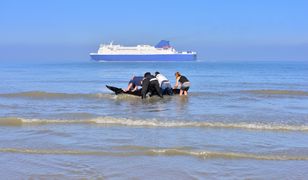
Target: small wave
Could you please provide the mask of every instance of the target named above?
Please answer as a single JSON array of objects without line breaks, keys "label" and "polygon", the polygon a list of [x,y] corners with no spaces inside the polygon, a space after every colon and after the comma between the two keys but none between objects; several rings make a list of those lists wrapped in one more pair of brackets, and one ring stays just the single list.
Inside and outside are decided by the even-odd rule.
[{"label": "small wave", "polygon": [[0,118],[0,125],[15,125],[17,126],[25,124],[38,124],[36,125],[43,124],[96,124],[112,126],[130,126],[134,127],[165,128],[187,128],[185,127],[192,128],[190,127],[197,128],[228,128],[243,129],[260,130],[283,131],[308,131],[308,125],[295,125],[281,124],[251,123],[241,122],[237,123],[217,122],[211,122],[189,121],[162,121],[153,119],[145,120],[132,119],[124,118],[119,118],[111,117],[105,116],[107,117],[101,117],[89,119],[74,120],[60,119],[36,119],[14,118],[12,117]]},{"label": "small wave", "polygon": [[242,92],[246,92],[255,94],[272,95],[284,95],[301,96],[308,96],[308,92],[307,91],[303,91],[289,90],[265,90],[261,89],[263,90],[250,90],[240,91]]},{"label": "small wave", "polygon": [[153,149],[147,151],[147,154],[152,155],[157,155],[178,156],[192,156],[201,158],[206,159],[216,158],[231,159],[246,159],[265,160],[308,160],[308,156],[298,156],[278,155],[272,155],[257,154],[245,153],[227,152],[211,151],[189,150],[169,149]]},{"label": "small wave", "polygon": [[110,94],[105,94],[99,93],[89,94],[75,93],[77,94],[63,93],[58,93],[39,91],[28,91],[30,92],[26,92],[12,93],[0,94],[0,97],[11,98],[21,98],[40,99],[65,99],[84,98],[89,98],[93,99],[102,98],[112,98],[114,97]]},{"label": "small wave", "polygon": [[221,152],[217,151],[195,150],[188,150],[172,148],[140,148],[135,151],[92,151],[70,150],[48,149],[31,149],[9,148],[0,148],[0,152],[5,153],[9,153],[32,154],[41,154],[64,155],[76,155],[80,156],[84,155],[103,156],[119,156],[123,157],[140,156],[190,156],[205,159],[219,158],[226,159],[244,159],[267,160],[278,160],[282,161],[289,160],[308,160],[308,156],[293,156],[282,154],[268,154],[270,155],[264,154],[240,153],[234,152]]}]

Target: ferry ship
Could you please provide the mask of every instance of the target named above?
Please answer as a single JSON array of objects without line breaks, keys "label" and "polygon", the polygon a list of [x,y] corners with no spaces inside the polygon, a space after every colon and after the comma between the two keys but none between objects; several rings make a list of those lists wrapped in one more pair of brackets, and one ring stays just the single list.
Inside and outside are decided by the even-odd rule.
[{"label": "ferry ship", "polygon": [[101,44],[97,53],[90,53],[91,59],[97,61],[197,61],[197,53],[192,51],[186,51],[180,52],[176,51],[172,46],[171,48],[169,41],[162,40],[155,46],[145,45],[129,46],[115,45],[111,42],[109,45]]}]

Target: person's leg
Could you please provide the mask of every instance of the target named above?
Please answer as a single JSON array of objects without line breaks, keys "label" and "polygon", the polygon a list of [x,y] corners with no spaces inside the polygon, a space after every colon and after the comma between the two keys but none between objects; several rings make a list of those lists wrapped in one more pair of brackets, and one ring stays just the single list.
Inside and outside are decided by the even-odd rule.
[{"label": "person's leg", "polygon": [[162,95],[166,95],[167,93],[167,91],[165,90],[167,90],[164,82],[162,82],[160,89],[162,93]]},{"label": "person's leg", "polygon": [[145,98],[146,98],[146,93],[148,92],[149,84],[150,83],[149,79],[145,79],[142,84],[142,92],[141,90],[142,99]]},{"label": "person's leg", "polygon": [[159,97],[163,98],[163,96],[160,88],[159,85],[158,81],[152,81],[152,85],[153,85],[155,90]]},{"label": "person's leg", "polygon": [[168,91],[168,95],[172,96],[173,95],[173,91],[172,88],[168,88],[167,91]]},{"label": "person's leg", "polygon": [[166,95],[172,95],[172,91],[171,86],[169,82],[163,82],[162,85],[162,91],[163,93],[161,94]]},{"label": "person's leg", "polygon": [[182,96],[183,90],[181,88],[180,91],[179,95]]},{"label": "person's leg", "polygon": [[185,96],[187,96],[189,88],[189,86],[185,86],[180,89],[182,89]]},{"label": "person's leg", "polygon": [[167,93],[166,89],[164,89],[160,88],[160,90],[162,93],[162,95],[166,95]]},{"label": "person's leg", "polygon": [[167,84],[168,92],[168,93],[171,97],[173,94],[173,90],[171,85],[170,82]]},{"label": "person's leg", "polygon": [[124,92],[126,92],[130,90],[132,86],[132,83],[129,83],[126,89],[123,89]]}]

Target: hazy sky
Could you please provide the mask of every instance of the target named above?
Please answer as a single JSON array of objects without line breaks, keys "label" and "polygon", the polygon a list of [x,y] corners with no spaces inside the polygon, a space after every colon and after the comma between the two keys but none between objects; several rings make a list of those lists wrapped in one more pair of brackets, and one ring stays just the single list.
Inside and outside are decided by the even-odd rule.
[{"label": "hazy sky", "polygon": [[179,50],[193,50],[198,52],[198,59],[211,61],[226,60],[308,60],[308,0],[189,0],[185,1],[175,0],[82,0],[0,0],[0,61],[63,61],[89,61],[89,52],[96,52],[99,44],[113,41],[124,45],[147,44],[155,45],[161,39],[170,40],[172,45]]}]

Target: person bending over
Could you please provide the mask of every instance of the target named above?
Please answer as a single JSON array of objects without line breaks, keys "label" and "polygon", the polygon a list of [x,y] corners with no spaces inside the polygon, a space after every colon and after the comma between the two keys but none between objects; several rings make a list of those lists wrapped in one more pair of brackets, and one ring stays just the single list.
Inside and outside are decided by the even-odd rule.
[{"label": "person bending over", "polygon": [[187,95],[188,93],[188,91],[190,87],[190,83],[188,79],[184,76],[182,75],[178,72],[175,73],[176,79],[176,83],[174,87],[175,90],[179,85],[180,83],[180,94],[178,95],[182,95],[184,92],[184,95]]},{"label": "person bending over", "polygon": [[159,72],[157,72],[159,71],[155,72],[155,76],[157,79],[159,83],[159,85],[162,91],[162,95],[163,94],[173,95],[173,93],[171,85],[169,80],[163,75]]},{"label": "person bending over", "polygon": [[155,76],[151,75],[151,73],[150,72],[146,72],[144,75],[144,78],[142,82],[142,89],[141,93],[142,95],[142,99],[145,99],[146,97],[146,95],[149,91],[151,94],[152,95],[156,92],[159,97],[163,98],[162,92],[161,91],[159,87],[159,83]]},{"label": "person bending over", "polygon": [[130,91],[134,92],[134,91],[138,90],[138,86],[143,86],[141,85],[143,78],[142,76],[133,76],[129,82],[127,88],[122,90],[125,92]]}]

